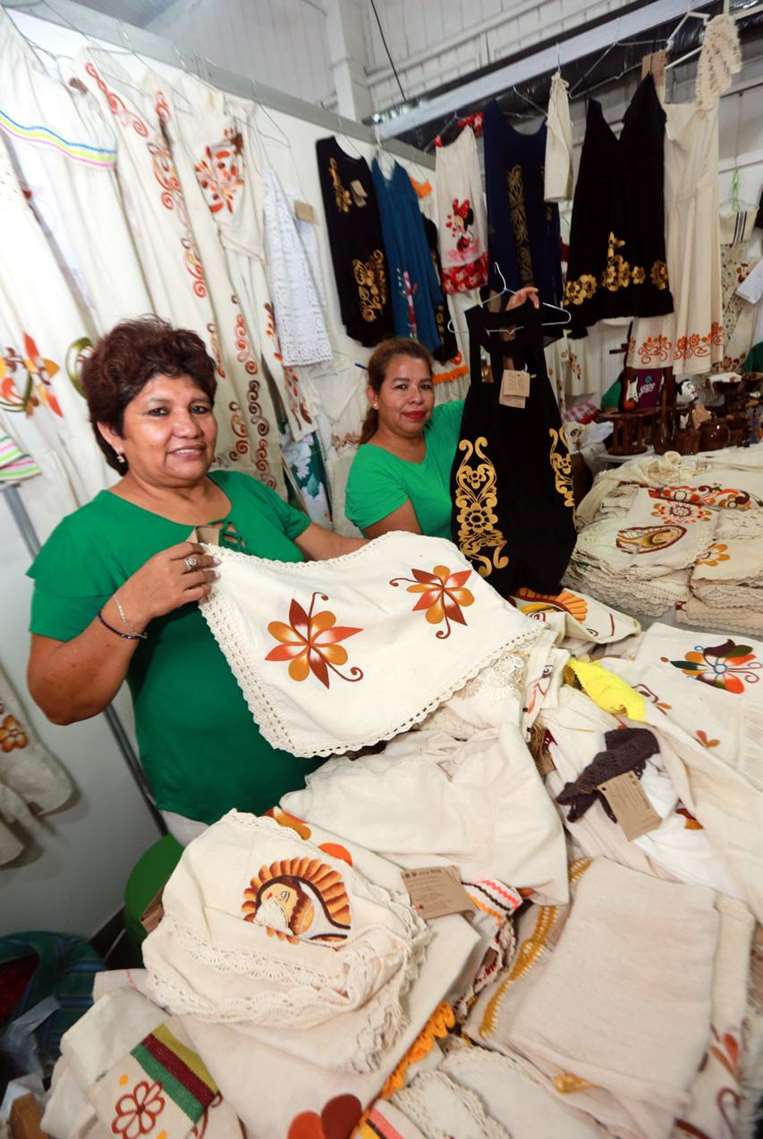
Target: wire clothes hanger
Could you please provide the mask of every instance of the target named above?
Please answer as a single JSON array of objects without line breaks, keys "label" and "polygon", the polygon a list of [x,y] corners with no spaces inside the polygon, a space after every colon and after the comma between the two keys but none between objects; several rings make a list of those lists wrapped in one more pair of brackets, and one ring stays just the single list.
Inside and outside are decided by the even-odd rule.
[{"label": "wire clothes hanger", "polygon": [[[500,292],[491,294],[486,300],[477,302],[474,307],[485,308],[501,297],[507,295],[516,295],[517,291],[508,287],[505,277],[497,260],[494,264],[495,273],[499,276],[503,287]],[[548,327],[565,326],[571,324],[571,314],[568,310],[556,305],[539,300],[540,307],[547,308],[563,314],[566,319],[554,321],[542,321],[542,327]],[[454,332],[459,331],[468,333],[469,329],[462,326],[456,327],[452,318],[448,324],[449,331]],[[485,329],[489,332],[505,332],[506,328]],[[515,331],[524,326],[518,325],[513,327]],[[496,312],[496,316],[501,315]]]}]

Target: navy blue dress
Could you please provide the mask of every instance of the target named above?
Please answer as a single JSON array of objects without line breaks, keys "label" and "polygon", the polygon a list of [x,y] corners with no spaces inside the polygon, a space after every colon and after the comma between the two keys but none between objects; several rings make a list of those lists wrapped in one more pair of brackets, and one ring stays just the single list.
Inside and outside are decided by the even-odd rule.
[{"label": "navy blue dress", "polygon": [[434,353],[442,347],[436,319],[436,310],[445,303],[439,280],[434,266],[416,193],[405,170],[399,163],[395,163],[391,178],[387,180],[375,158],[372,167],[372,176],[379,208],[384,245],[390,276],[390,285],[395,335],[417,339]]},{"label": "navy blue dress", "polygon": [[515,291],[530,284],[538,288],[542,301],[560,304],[562,292],[560,223],[558,207],[544,201],[544,173],[546,142],[545,122],[534,134],[523,134],[515,129],[493,101],[485,108],[483,125],[488,229],[489,285],[499,291],[503,286],[494,268],[497,261],[508,286]]}]

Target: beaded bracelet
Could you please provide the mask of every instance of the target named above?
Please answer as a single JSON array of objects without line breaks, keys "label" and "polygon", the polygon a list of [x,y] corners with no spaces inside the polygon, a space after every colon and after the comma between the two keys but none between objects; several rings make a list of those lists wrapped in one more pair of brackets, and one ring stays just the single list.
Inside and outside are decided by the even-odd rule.
[{"label": "beaded bracelet", "polygon": [[108,623],[103,616],[100,610],[97,615],[99,620],[103,626],[116,635],[123,639],[132,640],[147,640],[147,633],[126,633],[117,629]]}]

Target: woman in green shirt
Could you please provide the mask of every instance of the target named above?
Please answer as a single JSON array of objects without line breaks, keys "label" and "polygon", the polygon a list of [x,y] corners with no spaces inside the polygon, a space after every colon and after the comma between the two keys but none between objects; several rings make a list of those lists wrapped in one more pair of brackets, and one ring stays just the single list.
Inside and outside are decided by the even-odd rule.
[{"label": "woman in green shirt", "polygon": [[216,441],[214,364],[199,337],[153,318],[122,323],[101,340],[83,369],[83,382],[97,441],[122,480],[61,521],[28,571],[35,581],[29,685],[33,697],[52,722],[66,724],[95,716],[109,704],[126,677],[132,693],[141,760],[158,806],[181,841],[199,829],[188,823],[210,824],[231,808],[260,813],[275,805],[285,792],[304,786],[304,776],[318,765],[272,748],[259,733],[236,682],[197,605],[213,588],[215,562],[192,537],[197,526],[219,525],[221,543],[255,556],[285,561],[337,557],[363,544],[325,531],[248,475],[227,471],[209,472]]},{"label": "woman in green shirt", "polygon": [[447,538],[451,537],[450,473],[459,438],[463,401],[455,401],[434,407],[433,359],[427,349],[415,340],[391,339],[380,343],[368,362],[368,398],[370,406],[361,435],[361,443],[350,470],[345,508],[348,518],[370,539],[395,529]]},{"label": "woman in green shirt", "polygon": [[[434,407],[433,358],[423,345],[412,339],[390,339],[382,342],[369,358],[367,395],[370,407],[361,433],[360,445],[349,473],[345,506],[346,516],[370,539],[391,531],[400,530],[452,539],[450,476],[458,445],[464,401],[453,401]],[[537,288],[528,286],[511,295],[507,308],[515,308],[529,299],[536,308],[540,305]]]}]

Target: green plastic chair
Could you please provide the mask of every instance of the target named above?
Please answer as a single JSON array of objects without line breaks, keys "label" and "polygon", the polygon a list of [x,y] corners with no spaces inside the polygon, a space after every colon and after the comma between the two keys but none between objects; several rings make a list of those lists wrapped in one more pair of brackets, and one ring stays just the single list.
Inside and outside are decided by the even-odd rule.
[{"label": "green plastic chair", "polygon": [[141,857],[131,872],[125,888],[125,926],[130,942],[138,957],[142,954],[140,948],[146,934],[141,922],[141,916],[151,901],[165,885],[178,863],[183,852],[183,848],[169,833],[155,842]]}]

